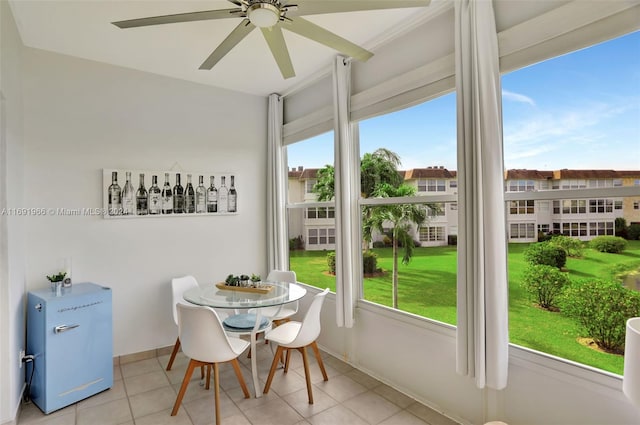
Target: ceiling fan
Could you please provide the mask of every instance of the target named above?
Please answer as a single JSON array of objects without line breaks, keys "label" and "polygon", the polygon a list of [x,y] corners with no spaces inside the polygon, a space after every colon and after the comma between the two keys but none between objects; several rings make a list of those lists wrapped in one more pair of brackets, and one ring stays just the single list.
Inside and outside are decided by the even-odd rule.
[{"label": "ceiling fan", "polygon": [[243,18],[239,24],[199,67],[208,71],[255,28],[259,26],[284,79],[296,76],[293,67],[283,34],[282,28],[315,41],[363,62],[368,60],[373,54],[361,47],[301,17],[307,15],[350,12],[358,11],[427,6],[431,0],[299,0],[294,4],[290,4],[288,0],[227,0],[238,7],[228,9],[201,11],[118,21],[112,23],[121,29],[163,24],[233,18]]}]

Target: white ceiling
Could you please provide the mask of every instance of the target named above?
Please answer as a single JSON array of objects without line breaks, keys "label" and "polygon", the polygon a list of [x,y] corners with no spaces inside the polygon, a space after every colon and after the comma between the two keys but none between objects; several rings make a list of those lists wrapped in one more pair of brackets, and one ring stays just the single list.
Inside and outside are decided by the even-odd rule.
[{"label": "white ceiling", "polygon": [[[286,41],[297,77],[284,80],[260,32],[256,29],[244,39],[211,70],[198,70],[199,66],[209,55],[240,22],[240,18],[160,25],[121,30],[110,23],[114,21],[203,10],[226,9],[236,7],[225,0],[189,1],[146,0],[134,1],[112,0],[9,0],[22,40],[26,46],[200,83],[263,96],[276,92],[283,93],[301,85],[315,75],[328,69],[337,52],[329,48],[285,30]],[[307,16],[307,19],[355,43],[372,50],[395,34],[423,19],[436,2],[428,7]]]}]

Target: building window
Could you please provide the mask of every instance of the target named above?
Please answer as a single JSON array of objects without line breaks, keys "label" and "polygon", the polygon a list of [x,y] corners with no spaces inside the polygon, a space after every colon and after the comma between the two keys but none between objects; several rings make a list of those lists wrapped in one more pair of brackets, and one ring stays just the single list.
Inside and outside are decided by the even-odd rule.
[{"label": "building window", "polygon": [[589,222],[589,232],[590,236],[614,235],[614,221],[610,221],[606,222]]},{"label": "building window", "polygon": [[445,204],[443,203],[432,203],[424,207],[427,215],[427,217],[438,217],[445,216]]},{"label": "building window", "polygon": [[534,239],[536,235],[535,230],[536,226],[535,223],[510,223],[510,229],[509,238],[517,240],[518,239]]},{"label": "building window", "polygon": [[561,188],[564,189],[582,189],[587,187],[586,184],[586,180],[582,179],[571,179],[567,180],[562,180],[561,183]]},{"label": "building window", "polygon": [[588,184],[589,188],[601,188],[612,187],[613,185],[613,180],[611,179],[590,179]]},{"label": "building window", "polygon": [[534,214],[534,200],[519,200],[517,201],[510,201],[510,214]]},{"label": "building window", "polygon": [[562,234],[566,236],[580,237],[581,236],[587,236],[587,229],[588,227],[586,222],[568,222],[562,223]]},{"label": "building window", "polygon": [[422,242],[427,242],[444,241],[444,227],[438,226],[428,226],[426,227],[421,227],[419,233],[419,240]]},{"label": "building window", "polygon": [[550,228],[549,224],[538,224],[538,232],[543,232],[541,233],[548,234],[550,229]]},{"label": "building window", "polygon": [[633,204],[633,209],[635,210],[639,210],[640,208],[640,202],[638,201],[634,201]]},{"label": "building window", "polygon": [[535,186],[533,180],[510,180],[508,186],[508,192],[518,192],[535,191]]},{"label": "building window", "polygon": [[429,179],[426,183],[427,192],[445,192],[446,190],[446,184],[445,180],[433,179]]},{"label": "building window", "polygon": [[317,181],[316,179],[309,179],[305,181],[305,193],[309,194],[313,193],[313,189]]},{"label": "building window", "polygon": [[614,209],[617,210],[622,210],[623,208],[623,201],[621,200],[618,200],[614,201]]},{"label": "building window", "polygon": [[457,180],[451,180],[449,183],[449,187],[453,189],[453,188],[457,188]]},{"label": "building window", "polygon": [[586,200],[562,200],[562,214],[586,214]]},{"label": "building window", "polygon": [[308,228],[308,236],[307,243],[312,247],[315,245],[328,245],[335,244],[335,228]]},{"label": "building window", "polygon": [[589,213],[609,213],[613,212],[613,201],[608,199],[600,199],[596,200],[589,200]]}]

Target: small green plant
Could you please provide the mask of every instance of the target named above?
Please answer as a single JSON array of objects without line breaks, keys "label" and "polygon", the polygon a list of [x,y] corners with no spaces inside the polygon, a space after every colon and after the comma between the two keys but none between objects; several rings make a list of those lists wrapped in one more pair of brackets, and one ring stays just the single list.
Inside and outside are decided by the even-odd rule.
[{"label": "small green plant", "polygon": [[59,273],[51,275],[52,276],[47,275],[46,278],[51,282],[59,282],[63,281],[66,275],[66,272],[59,272]]},{"label": "small green plant", "polygon": [[373,274],[377,272],[377,254],[371,251],[363,251],[363,271],[365,275],[369,274]]},{"label": "small green plant", "polygon": [[257,283],[255,282],[260,282],[262,280],[260,275],[254,274],[252,274],[250,279],[251,279],[252,282]]},{"label": "small green plant", "polygon": [[332,252],[328,252],[326,257],[327,259],[327,264],[329,269],[329,273],[335,275],[336,271],[336,264],[335,251],[330,251]]},{"label": "small green plant", "polygon": [[640,240],[640,224],[636,223],[632,223],[632,224],[628,226],[627,234],[629,240]]},{"label": "small green plant", "polygon": [[598,236],[590,241],[590,247],[598,251],[608,253],[619,253],[623,252],[627,245],[627,242],[624,238],[616,236]]},{"label": "small green plant", "polygon": [[564,249],[549,242],[538,242],[530,245],[524,252],[524,258],[531,264],[536,264],[547,265],[559,268],[560,269],[565,266],[567,254]]},{"label": "small green plant", "polygon": [[640,316],[640,293],[626,288],[619,283],[612,281],[590,280],[572,284],[565,291],[560,300],[561,310],[565,314],[576,319],[583,329],[587,337],[591,337],[598,346],[607,351],[620,354],[624,353],[626,322],[629,318]]},{"label": "small green plant", "polygon": [[556,308],[556,298],[561,294],[565,287],[569,285],[570,281],[567,275],[554,266],[534,264],[529,266],[525,271],[522,281],[523,286],[534,298],[540,307],[548,310],[552,310]]},{"label": "small green plant", "polygon": [[571,237],[562,235],[556,235],[549,239],[550,244],[564,249],[569,257],[578,258],[582,257],[583,253],[584,245],[582,241],[576,238]]}]

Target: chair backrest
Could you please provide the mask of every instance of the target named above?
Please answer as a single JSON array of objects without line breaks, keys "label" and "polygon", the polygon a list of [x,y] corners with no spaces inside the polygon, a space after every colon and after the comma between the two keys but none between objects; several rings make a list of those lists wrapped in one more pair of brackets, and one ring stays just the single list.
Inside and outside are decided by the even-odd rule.
[{"label": "chair backrest", "polygon": [[267,281],[295,283],[297,282],[297,277],[294,271],[273,270],[268,274]]},{"label": "chair backrest", "polygon": [[173,278],[171,282],[172,290],[172,301],[173,315],[174,321],[177,326],[178,322],[176,307],[176,304],[188,304],[183,298],[183,293],[191,288],[198,287],[197,280],[192,276],[188,275],[186,276],[177,278]]},{"label": "chair backrest", "polygon": [[304,317],[299,333],[291,344],[291,346],[296,346],[298,347],[305,346],[316,340],[320,334],[321,329],[320,314],[324,300],[330,288],[326,288],[323,292],[316,294],[311,304]]},{"label": "chair backrest", "polygon": [[189,358],[205,362],[225,362],[237,357],[239,353],[234,352],[220,320],[214,309],[209,307],[190,305],[179,303],[177,304],[178,324],[178,331],[182,349],[185,355]]}]

